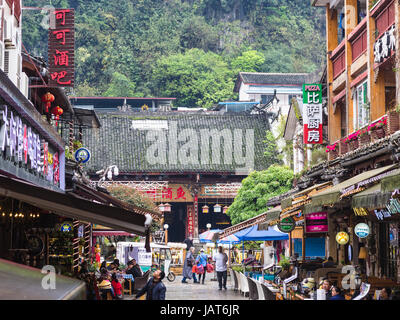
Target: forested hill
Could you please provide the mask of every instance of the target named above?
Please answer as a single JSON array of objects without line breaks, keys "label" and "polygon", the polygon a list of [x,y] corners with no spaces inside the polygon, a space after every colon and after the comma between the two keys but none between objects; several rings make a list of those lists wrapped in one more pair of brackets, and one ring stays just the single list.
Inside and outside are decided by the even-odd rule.
[{"label": "forested hill", "polygon": [[[178,98],[177,105],[190,107],[199,106],[209,107],[215,102],[233,97],[233,83],[238,71],[280,72],[310,72],[322,68],[325,48],[325,29],[324,10],[311,7],[310,0],[85,0],[52,0],[51,4],[57,8],[75,8],[76,38],[76,79],[75,94],[83,96],[103,95],[112,96],[173,96]],[[23,10],[23,39],[25,46],[31,54],[47,57],[47,32],[39,25],[45,15],[39,11]],[[23,0],[23,6],[42,7],[49,4],[48,0]]]}]

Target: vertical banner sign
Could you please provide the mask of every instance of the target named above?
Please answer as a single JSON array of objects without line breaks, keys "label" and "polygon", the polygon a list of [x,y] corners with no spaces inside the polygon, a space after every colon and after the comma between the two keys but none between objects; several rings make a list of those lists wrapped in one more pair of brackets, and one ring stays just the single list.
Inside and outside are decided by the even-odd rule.
[{"label": "vertical banner sign", "polygon": [[198,236],[198,197],[197,193],[194,197],[194,238],[197,238]]},{"label": "vertical banner sign", "polygon": [[303,84],[303,114],[304,136],[304,144],[322,144],[323,140],[322,131],[323,133],[323,127],[322,123],[323,119],[322,96],[322,84]]},{"label": "vertical banner sign", "polygon": [[187,219],[186,234],[186,238],[193,237],[194,237],[194,208],[192,205],[188,205],[187,208]]},{"label": "vertical banner sign", "polygon": [[50,77],[49,82],[50,87],[74,87],[74,9],[56,9],[50,12],[50,23],[48,45],[48,61]]}]

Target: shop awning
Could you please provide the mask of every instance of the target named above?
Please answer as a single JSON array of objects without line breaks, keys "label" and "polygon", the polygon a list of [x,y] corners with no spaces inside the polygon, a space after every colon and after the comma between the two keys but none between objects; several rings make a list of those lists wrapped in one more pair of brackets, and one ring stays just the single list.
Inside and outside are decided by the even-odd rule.
[{"label": "shop awning", "polygon": [[352,197],[352,208],[382,208],[386,206],[391,198],[392,194],[391,192],[382,192],[382,187],[381,182],[371,187],[364,191],[357,194]]},{"label": "shop awning", "polygon": [[291,206],[297,204],[295,203],[300,202],[302,201],[298,201],[294,203],[293,204],[293,199],[295,199],[304,196],[312,196],[314,192],[313,193],[314,190],[319,191],[317,190],[327,186],[333,182],[328,181],[330,182],[327,182],[310,187],[299,192],[287,198],[283,199],[281,203],[282,209],[285,209],[290,207]]},{"label": "shop awning", "polygon": [[0,259],[0,300],[82,300],[86,300],[86,285],[83,281],[56,274],[55,279],[56,284],[55,289],[45,290],[42,287],[42,282],[44,275],[41,270],[9,261]]},{"label": "shop awning", "polygon": [[145,216],[137,213],[114,206],[110,206],[98,203],[71,195],[50,190],[39,187],[21,180],[0,175],[0,195],[20,200],[35,206],[62,216],[98,224],[109,227],[115,230],[119,230],[140,235],[145,235]]},{"label": "shop awning", "polygon": [[360,183],[384,173],[395,167],[397,165],[392,165],[384,167],[368,171],[360,174],[336,185],[311,197],[312,201],[311,204],[312,206],[329,205],[334,204],[340,201],[341,191],[350,187],[360,184]]},{"label": "shop awning", "polygon": [[258,225],[258,230],[268,230],[272,221],[279,220],[281,210],[281,206],[277,206],[277,207],[271,209],[266,212],[266,220]]},{"label": "shop awning", "polygon": [[381,188],[382,192],[391,192],[397,189],[400,189],[400,169],[398,169],[394,174],[389,176],[382,179],[381,186],[382,184]]},{"label": "shop awning", "polygon": [[93,231],[92,234],[94,237],[107,236],[125,236],[130,237],[134,236],[134,234],[126,232],[121,231],[117,231],[109,230],[111,231],[102,230],[100,231]]}]

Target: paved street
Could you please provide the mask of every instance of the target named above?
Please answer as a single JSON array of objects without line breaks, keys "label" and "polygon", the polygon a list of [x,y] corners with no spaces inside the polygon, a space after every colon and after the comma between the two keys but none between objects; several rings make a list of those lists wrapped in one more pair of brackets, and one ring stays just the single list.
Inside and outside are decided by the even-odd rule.
[{"label": "paved street", "polygon": [[246,300],[249,298],[245,298],[237,292],[234,292],[230,281],[230,277],[228,277],[227,284],[227,290],[218,291],[218,282],[210,280],[215,276],[212,274],[207,274],[204,286],[201,284],[194,284],[192,280],[186,280],[189,282],[186,284],[181,284],[182,276],[177,276],[174,282],[170,282],[165,279],[163,283],[167,286],[166,300]]}]

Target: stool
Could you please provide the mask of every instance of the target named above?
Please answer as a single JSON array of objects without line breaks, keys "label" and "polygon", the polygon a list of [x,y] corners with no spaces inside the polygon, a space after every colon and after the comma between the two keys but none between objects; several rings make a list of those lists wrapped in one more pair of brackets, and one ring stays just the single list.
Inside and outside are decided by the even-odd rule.
[{"label": "stool", "polygon": [[128,288],[125,288],[125,284],[124,286],[123,293],[125,296],[125,292],[126,293],[130,295],[132,295],[132,281],[129,279],[127,279],[127,284]]}]

